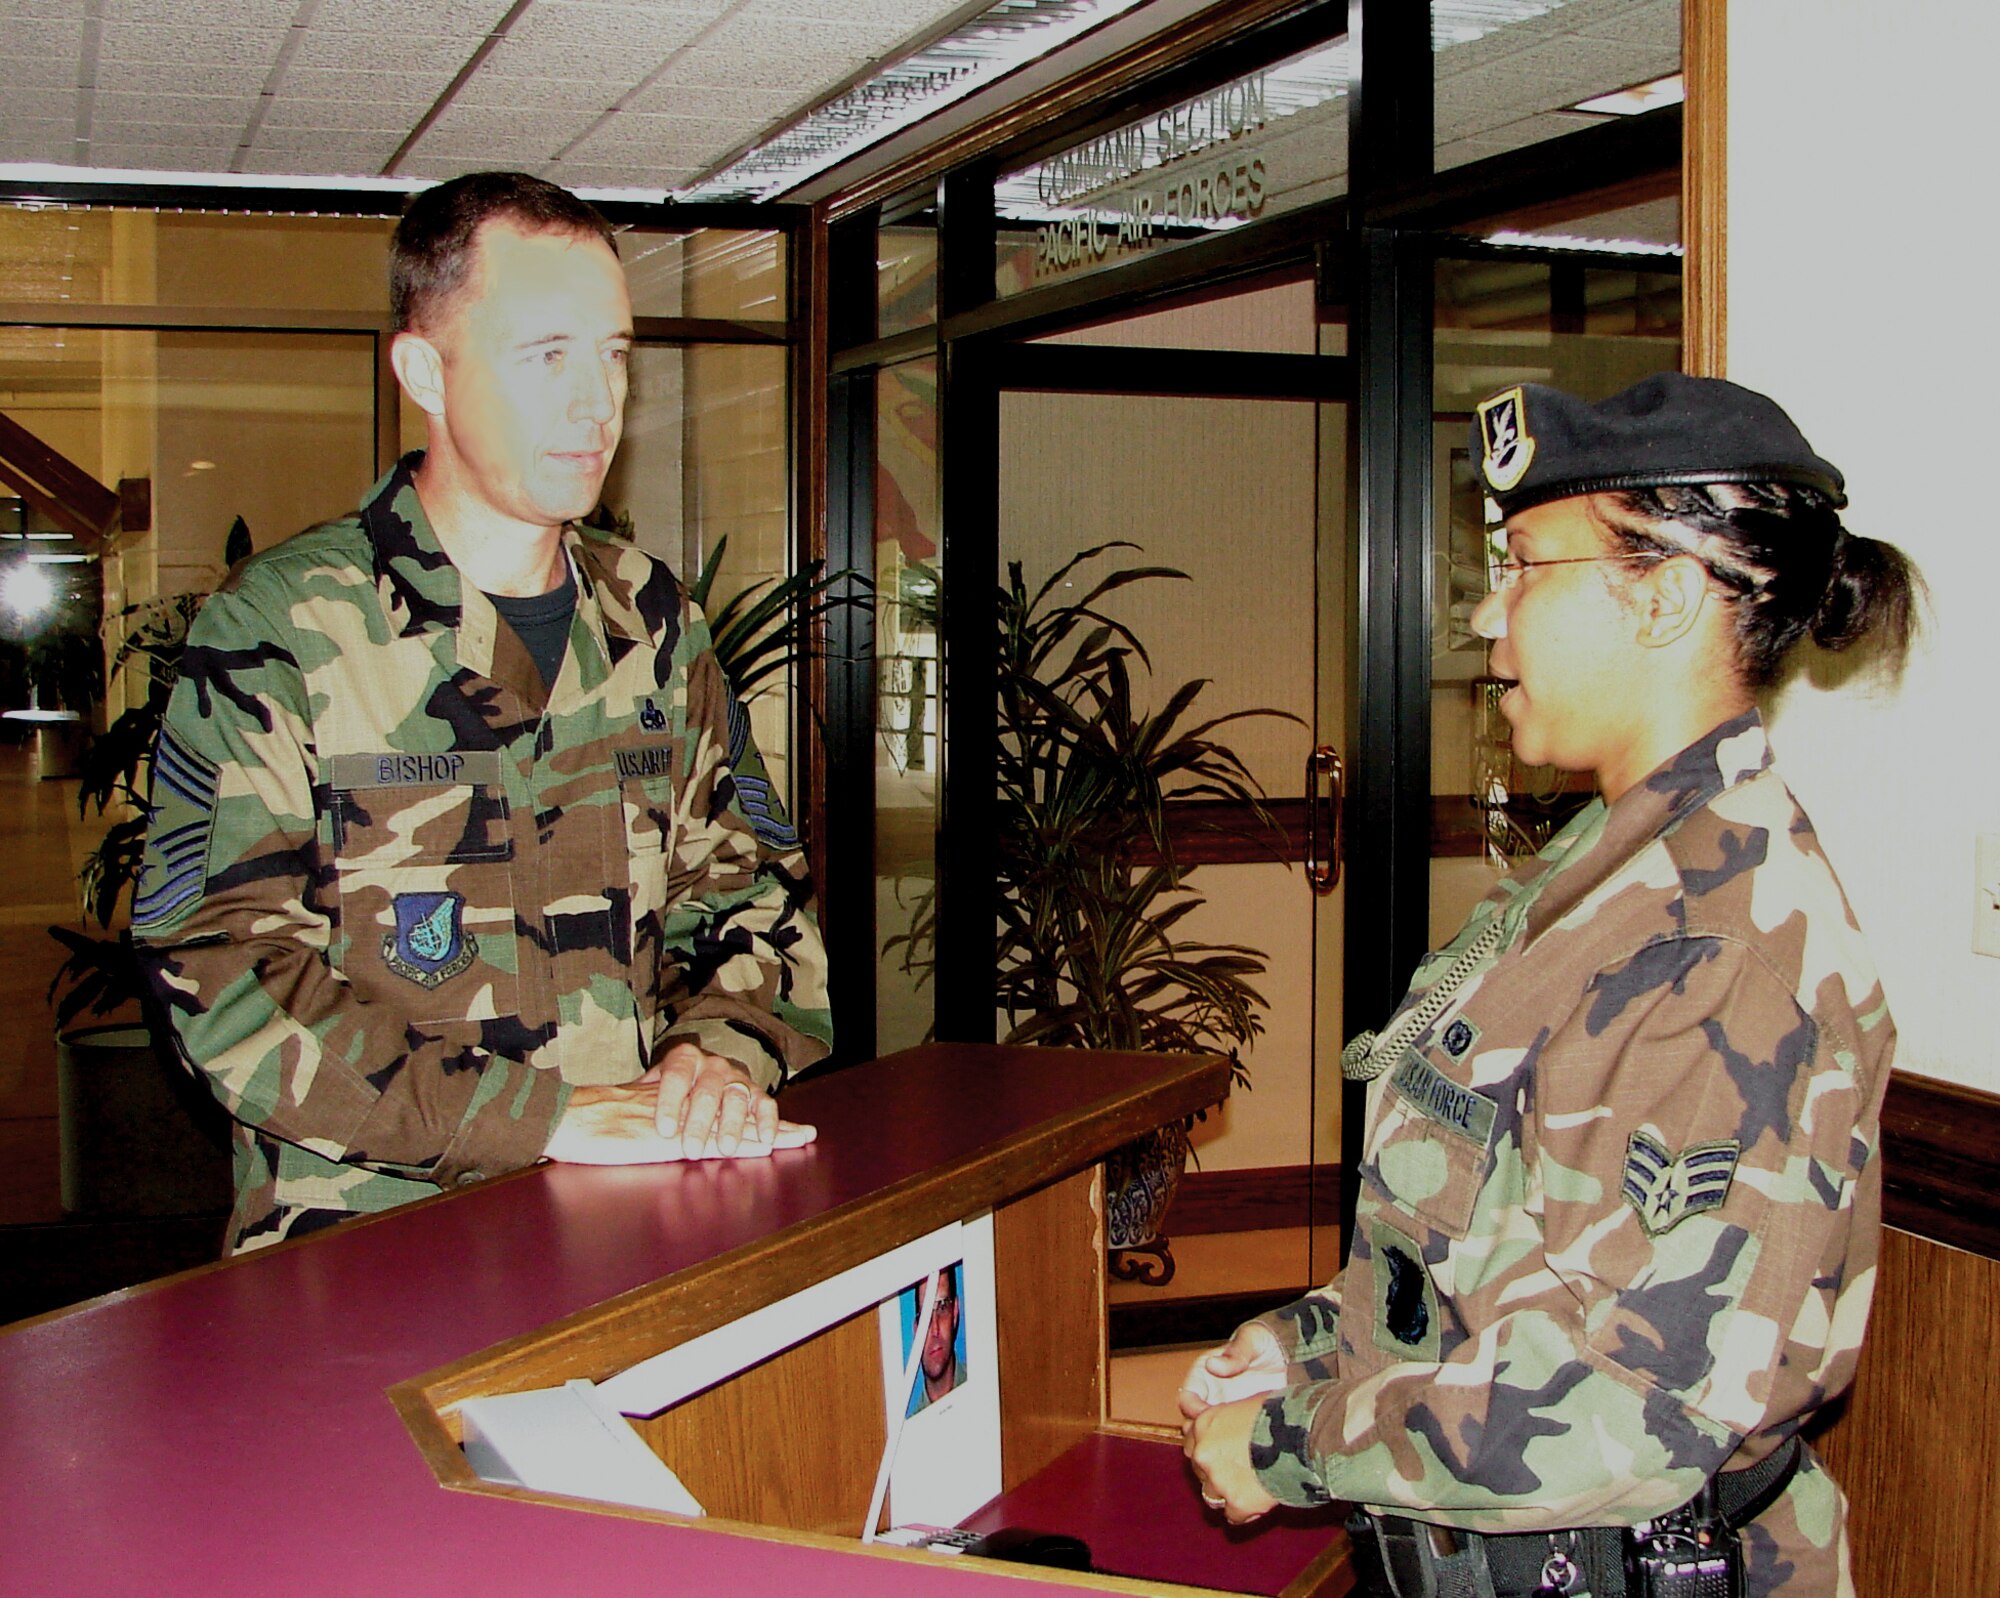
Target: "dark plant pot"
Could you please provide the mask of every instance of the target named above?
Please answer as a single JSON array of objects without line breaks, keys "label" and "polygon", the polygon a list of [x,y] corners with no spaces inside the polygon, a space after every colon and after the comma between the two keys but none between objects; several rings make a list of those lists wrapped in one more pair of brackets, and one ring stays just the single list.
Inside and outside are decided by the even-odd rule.
[{"label": "dark plant pot", "polygon": [[158,1054],[145,1027],[130,1024],[78,1028],[57,1037],[57,1056],[62,1205],[66,1214],[78,1217],[151,1217],[210,1213],[230,1208],[233,1186],[228,1117],[174,1059]]},{"label": "dark plant pot", "polygon": [[1185,1128],[1175,1122],[1113,1150],[1105,1159],[1105,1180],[1108,1247],[1112,1249],[1137,1249],[1154,1241],[1172,1203],[1185,1167],[1189,1150]]}]

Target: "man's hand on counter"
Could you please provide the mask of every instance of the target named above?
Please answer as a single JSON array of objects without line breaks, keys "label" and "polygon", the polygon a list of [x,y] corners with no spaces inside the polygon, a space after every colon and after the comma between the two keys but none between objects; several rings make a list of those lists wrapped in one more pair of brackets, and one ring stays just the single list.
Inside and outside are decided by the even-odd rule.
[{"label": "man's hand on counter", "polygon": [[780,1120],[776,1101],[760,1090],[742,1065],[684,1042],[673,1047],[649,1071],[627,1084],[577,1086],[544,1151],[548,1158],[569,1163],[602,1164],[656,1163],[687,1159],[759,1157],[814,1141],[816,1128]]}]

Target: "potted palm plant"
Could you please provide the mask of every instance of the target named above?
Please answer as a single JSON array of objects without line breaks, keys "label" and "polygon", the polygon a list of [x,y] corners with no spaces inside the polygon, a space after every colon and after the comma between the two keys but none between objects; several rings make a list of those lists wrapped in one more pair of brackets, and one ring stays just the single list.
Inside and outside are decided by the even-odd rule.
[{"label": "potted palm plant", "polygon": [[[47,930],[67,951],[48,991],[56,1013],[63,1208],[71,1215],[175,1215],[227,1208],[230,1188],[228,1119],[207,1092],[182,1069],[154,1014],[126,923],[143,856],[155,742],[177,677],[188,632],[207,594],[192,591],[141,601],[116,613],[126,632],[112,658],[109,681],[118,685],[143,668],[144,695],[122,710],[85,752],[80,767],[79,810],[111,818],[102,841],[85,859],[79,878],[87,917],[100,931],[53,926]],[[251,553],[250,531],[238,516],[225,542],[225,568]]]},{"label": "potted palm plant", "polygon": [[[1227,1055],[1237,1083],[1248,1086],[1240,1051],[1261,1031],[1263,952],[1244,945],[1196,942],[1182,926],[1204,902],[1176,861],[1167,801],[1218,799],[1277,843],[1280,837],[1254,775],[1218,734],[1233,721],[1289,714],[1261,707],[1198,720],[1194,707],[1207,682],[1196,678],[1159,694],[1157,708],[1141,712],[1135,698],[1131,663],[1152,669],[1145,646],[1131,629],[1099,608],[1107,595],[1137,583],[1188,579],[1175,568],[1150,566],[1111,569],[1079,599],[1059,601],[1074,573],[1126,542],[1082,550],[1031,593],[1016,561],[998,595],[999,719],[997,866],[1001,886],[998,942],[999,1002],[1008,1017],[1010,1043]],[[1152,1245],[1185,1165],[1188,1128],[1176,1124],[1118,1151],[1106,1164],[1109,1244],[1132,1252]],[[1161,1246],[1153,1250],[1165,1274],[1173,1267]]]}]

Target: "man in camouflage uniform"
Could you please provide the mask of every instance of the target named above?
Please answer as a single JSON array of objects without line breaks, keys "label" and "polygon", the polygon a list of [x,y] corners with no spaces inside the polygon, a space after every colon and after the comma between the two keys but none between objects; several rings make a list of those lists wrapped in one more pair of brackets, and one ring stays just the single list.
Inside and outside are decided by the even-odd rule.
[{"label": "man in camouflage uniform", "polygon": [[[1190,1454],[1210,1504],[1246,1521],[1274,1506],[1346,1501],[1385,1515],[1488,1534],[1635,1525],[1687,1505],[1719,1471],[1758,1467],[1778,1499],[1741,1533],[1749,1594],[1849,1592],[1842,1495],[1807,1449],[1787,1480],[1799,1427],[1852,1380],[1873,1286],[1879,1211],[1878,1125],[1894,1034],[1869,954],[1811,826],[1775,770],[1758,712],[1745,708],[1574,821],[1530,864],[1496,886],[1451,945],[1426,960],[1391,1025],[1349,1047],[1350,1075],[1373,1075],[1351,1257],[1335,1284],[1243,1327],[1229,1345],[1198,1360],[1181,1394]],[[1538,1536],[1493,1543],[1445,1538],[1434,1552],[1526,1555],[1553,1572],[1601,1595],[1626,1591],[1621,1571],[1568,1565],[1569,1541]],[[1563,551],[1550,560],[1578,585],[1605,555]]]},{"label": "man in camouflage uniform", "polygon": [[668,569],[635,548],[574,524],[595,502],[621,426],[632,317],[608,228],[565,191],[513,174],[476,174],[418,197],[397,233],[395,367],[429,421],[430,449],[401,461],[351,517],[303,533],[243,565],[197,618],[158,750],[154,808],[133,930],[185,1052],[236,1119],[238,1198],[228,1245],[245,1249],[552,1157],[600,1164],[767,1152],[812,1136],[779,1120],[769,1092],[827,1051],[825,966],[798,847],[711,649],[706,624]]}]

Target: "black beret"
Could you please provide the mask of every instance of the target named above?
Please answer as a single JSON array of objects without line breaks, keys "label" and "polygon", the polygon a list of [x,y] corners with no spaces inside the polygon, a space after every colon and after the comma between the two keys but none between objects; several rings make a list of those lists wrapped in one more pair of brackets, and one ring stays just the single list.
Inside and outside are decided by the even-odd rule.
[{"label": "black beret", "polygon": [[1593,404],[1546,385],[1527,383],[1506,390],[1480,403],[1471,428],[1471,444],[1483,485],[1504,516],[1560,498],[1651,487],[1731,483],[1779,483],[1820,490],[1840,506],[1846,504],[1842,473],[1814,452],[1788,415],[1771,399],[1728,381],[1668,372],[1652,375],[1608,399]]}]

